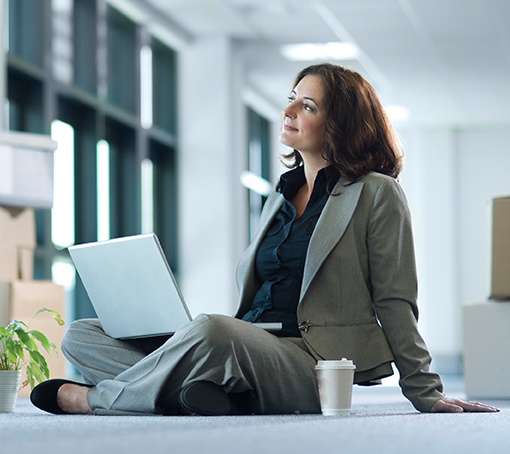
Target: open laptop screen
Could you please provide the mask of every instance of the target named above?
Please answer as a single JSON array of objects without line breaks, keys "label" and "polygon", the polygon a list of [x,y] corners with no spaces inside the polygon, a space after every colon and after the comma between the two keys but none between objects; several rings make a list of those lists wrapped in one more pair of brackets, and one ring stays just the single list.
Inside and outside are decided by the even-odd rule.
[{"label": "open laptop screen", "polygon": [[84,244],[70,247],[69,252],[94,308],[106,333],[111,337],[120,339],[164,335],[174,333],[181,325],[193,319],[183,299],[159,242],[155,234],[147,234],[120,238],[106,241]]}]

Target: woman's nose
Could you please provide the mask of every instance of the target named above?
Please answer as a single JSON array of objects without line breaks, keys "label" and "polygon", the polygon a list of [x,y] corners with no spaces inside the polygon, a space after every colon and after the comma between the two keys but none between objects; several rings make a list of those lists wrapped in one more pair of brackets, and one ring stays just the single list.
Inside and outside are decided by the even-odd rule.
[{"label": "woman's nose", "polygon": [[283,111],[283,115],[286,117],[295,118],[296,115],[295,114],[293,106],[293,103],[290,103]]}]

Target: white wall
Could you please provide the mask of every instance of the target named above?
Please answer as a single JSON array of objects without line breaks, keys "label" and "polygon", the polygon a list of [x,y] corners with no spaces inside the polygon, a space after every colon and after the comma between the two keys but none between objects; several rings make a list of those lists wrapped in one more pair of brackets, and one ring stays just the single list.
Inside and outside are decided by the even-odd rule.
[{"label": "white wall", "polygon": [[241,186],[239,176],[246,167],[247,155],[245,141],[246,120],[241,102],[242,70],[237,63],[235,46],[227,38],[212,38],[205,40],[198,40],[179,54],[179,143],[178,147],[179,191],[179,271],[178,278],[182,292],[194,316],[201,312],[232,314],[236,308],[237,298],[234,277],[236,263],[247,242],[246,190]]},{"label": "white wall", "polygon": [[510,166],[510,130],[502,128],[489,130],[479,129],[448,130],[415,128],[401,131],[406,150],[406,163],[402,178],[402,184],[407,194],[413,215],[419,282],[420,329],[434,357],[436,368],[457,371],[462,350],[461,339],[461,311],[463,305],[486,300],[489,296],[490,274],[490,202],[492,198],[501,195],[510,195],[510,180],[507,170]]},{"label": "white wall", "polygon": [[[406,131],[403,135],[405,146],[405,166],[402,175],[402,183],[408,198],[413,218],[419,285],[420,329],[430,349],[443,354],[458,350],[458,327],[453,323],[458,317],[455,254],[455,208],[454,155],[454,136],[449,130],[427,130]],[[439,312],[442,317],[436,317]]]},{"label": "white wall", "polygon": [[491,200],[494,196],[510,196],[510,128],[489,130],[467,131],[459,134],[458,144],[459,152],[458,157],[459,167],[458,190],[460,195],[459,212],[459,240],[462,245],[459,255],[460,272],[462,277],[462,285],[460,289],[461,304],[470,304],[487,300],[490,293],[491,228]]}]

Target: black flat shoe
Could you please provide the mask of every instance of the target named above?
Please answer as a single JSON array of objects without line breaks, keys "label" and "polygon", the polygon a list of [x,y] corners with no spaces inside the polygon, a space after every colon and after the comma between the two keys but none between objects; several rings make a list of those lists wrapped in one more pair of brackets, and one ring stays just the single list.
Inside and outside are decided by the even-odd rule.
[{"label": "black flat shoe", "polygon": [[94,386],[63,379],[51,379],[38,384],[32,391],[30,395],[30,399],[33,405],[44,411],[55,414],[67,414],[57,405],[57,394],[60,387],[68,383],[91,388]]},{"label": "black flat shoe", "polygon": [[215,416],[239,414],[237,407],[229,396],[222,387],[211,382],[205,381],[198,381],[188,385],[182,389],[178,397],[179,403],[183,409],[195,415],[210,416]]}]

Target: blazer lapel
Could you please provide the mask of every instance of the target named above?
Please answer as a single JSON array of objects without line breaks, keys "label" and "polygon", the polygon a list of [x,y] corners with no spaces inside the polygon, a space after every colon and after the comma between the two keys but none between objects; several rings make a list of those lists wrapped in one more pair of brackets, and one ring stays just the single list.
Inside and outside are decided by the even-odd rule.
[{"label": "blazer lapel", "polygon": [[332,192],[339,195],[330,196],[317,223],[309,243],[303,278],[303,282],[301,290],[300,301],[302,300],[310,284],[324,261],[329,254],[342,237],[350,222],[359,200],[363,185],[361,181],[345,187],[346,180],[342,177]]}]

